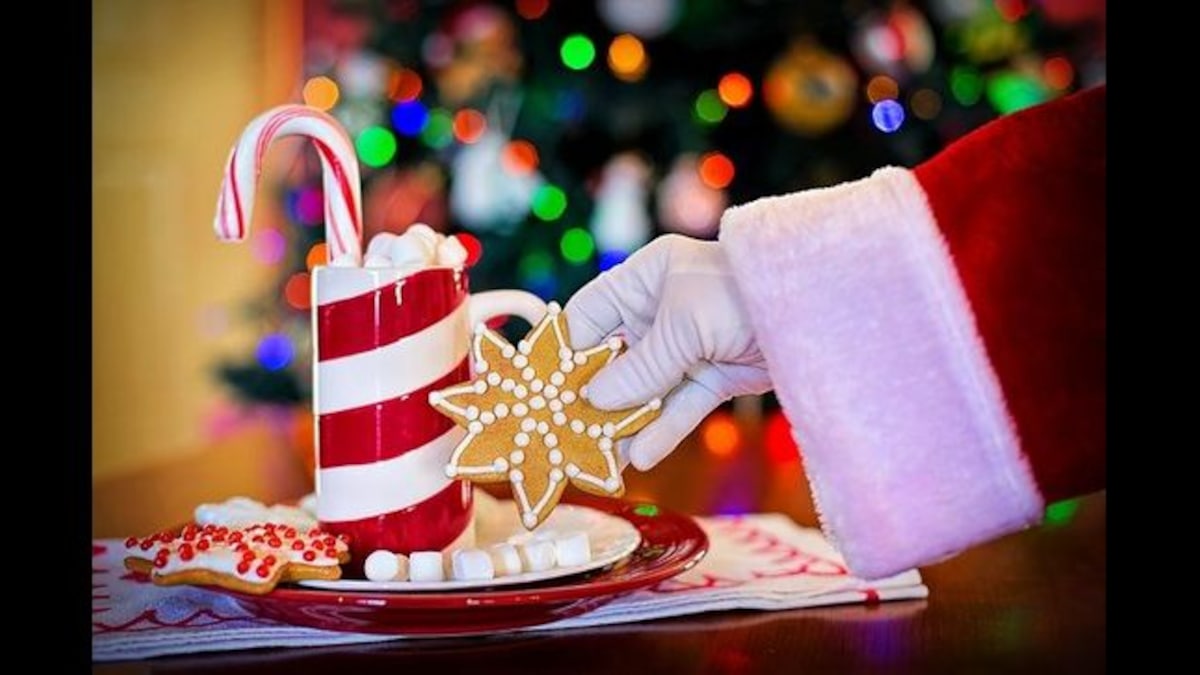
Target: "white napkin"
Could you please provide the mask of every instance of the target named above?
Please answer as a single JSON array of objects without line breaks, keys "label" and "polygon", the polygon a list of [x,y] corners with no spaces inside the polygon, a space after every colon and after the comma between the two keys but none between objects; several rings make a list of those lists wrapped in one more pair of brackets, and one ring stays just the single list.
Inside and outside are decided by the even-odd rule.
[{"label": "white napkin", "polygon": [[[533,631],[607,625],[725,610],[773,610],[927,597],[928,591],[915,569],[884,580],[867,582],[846,574],[842,560],[817,530],[800,527],[780,514],[757,514],[744,516],[697,518],[710,539],[710,550],[701,563],[677,577],[623,597],[583,615],[525,629]],[[117,540],[99,540],[93,544],[93,660],[101,661],[136,659],[166,655],[270,647],[324,646],[412,639],[416,637],[334,632],[286,625],[252,616],[224,595],[192,587],[158,587],[127,574],[122,563],[122,543]]]}]

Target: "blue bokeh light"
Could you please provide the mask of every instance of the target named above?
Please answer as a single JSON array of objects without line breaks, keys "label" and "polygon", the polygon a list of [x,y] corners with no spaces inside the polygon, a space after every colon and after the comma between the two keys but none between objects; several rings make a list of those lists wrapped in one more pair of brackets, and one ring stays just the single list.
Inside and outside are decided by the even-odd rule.
[{"label": "blue bokeh light", "polygon": [[621,263],[627,258],[629,254],[625,252],[616,250],[602,251],[598,256],[598,266],[600,271],[605,271]]},{"label": "blue bokeh light", "polygon": [[902,106],[895,100],[886,99],[880,101],[873,106],[872,113],[872,120],[877,129],[885,133],[893,133],[901,127],[905,119],[905,114]]},{"label": "blue bokeh light", "polygon": [[256,350],[256,357],[263,367],[271,371],[277,371],[286,367],[294,357],[295,349],[291,341],[286,335],[279,333],[266,335],[259,343]]},{"label": "blue bokeh light", "polygon": [[429,118],[428,110],[418,101],[405,101],[397,104],[392,110],[391,116],[393,126],[398,133],[411,137],[419,135],[424,128]]}]

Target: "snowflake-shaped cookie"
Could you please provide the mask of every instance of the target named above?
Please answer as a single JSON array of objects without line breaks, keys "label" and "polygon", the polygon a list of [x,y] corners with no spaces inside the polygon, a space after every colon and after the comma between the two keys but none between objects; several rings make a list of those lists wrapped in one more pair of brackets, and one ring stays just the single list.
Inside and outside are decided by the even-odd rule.
[{"label": "snowflake-shaped cookie", "polygon": [[661,400],[657,398],[638,408],[606,412],[590,406],[582,395],[591,376],[619,355],[625,346],[618,337],[591,348],[577,351],[571,348],[564,314],[556,303],[549,303],[546,316],[516,347],[482,324],[476,327],[472,341],[476,380],[429,394],[429,404],[467,430],[467,435],[454,450],[446,469],[447,476],[479,483],[509,481],[525,528],[532,529],[542,522],[556,506],[568,481],[583,491],[604,496],[620,496],[624,493],[615,441],[635,433],[660,414]]}]

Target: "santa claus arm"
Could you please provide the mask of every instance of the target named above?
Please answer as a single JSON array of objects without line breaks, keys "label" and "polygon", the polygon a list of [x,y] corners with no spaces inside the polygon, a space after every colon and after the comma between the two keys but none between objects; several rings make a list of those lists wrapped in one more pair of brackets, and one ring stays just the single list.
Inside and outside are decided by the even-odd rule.
[{"label": "santa claus arm", "polygon": [[966,547],[1039,522],[1045,503],[1104,487],[1105,343],[1105,91],[1102,87],[1000,119],[964,137],[915,170],[885,168],[860,181],[753,202],[726,212],[721,234],[784,411],[792,421],[824,527],[856,573],[873,578],[942,559]]}]

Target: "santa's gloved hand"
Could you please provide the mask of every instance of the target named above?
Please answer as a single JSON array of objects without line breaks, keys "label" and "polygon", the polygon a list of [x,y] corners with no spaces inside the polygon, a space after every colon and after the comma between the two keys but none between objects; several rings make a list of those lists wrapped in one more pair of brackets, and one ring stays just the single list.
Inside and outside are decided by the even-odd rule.
[{"label": "santa's gloved hand", "polygon": [[734,396],[767,392],[772,386],[762,354],[758,348],[723,249],[719,243],[668,234],[646,245],[617,267],[607,271],[579,290],[564,308],[574,349],[593,346],[612,334],[622,334],[631,348],[595,376],[586,389],[589,402],[602,409],[619,409],[641,405],[655,397],[665,397],[661,416],[633,437],[626,450],[630,462],[643,471],[658,463],[718,405]]}]

